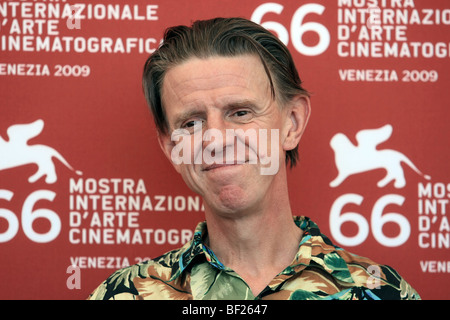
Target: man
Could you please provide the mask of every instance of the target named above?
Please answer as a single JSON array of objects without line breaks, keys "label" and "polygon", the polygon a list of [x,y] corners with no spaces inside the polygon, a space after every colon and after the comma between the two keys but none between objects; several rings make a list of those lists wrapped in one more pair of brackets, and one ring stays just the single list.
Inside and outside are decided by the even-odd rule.
[{"label": "man", "polygon": [[192,240],[180,248],[155,259],[117,271],[91,294],[90,299],[417,299],[419,295],[390,267],[376,264],[371,260],[353,255],[332,244],[308,217],[294,217],[290,207],[286,180],[288,164],[295,165],[298,155],[297,148],[310,114],[310,102],[308,94],[302,87],[291,56],[285,46],[272,34],[253,22],[239,18],[217,19],[195,22],[192,27],[180,26],[168,29],[161,47],[150,56],[145,65],[143,79],[144,92],[155,119],[161,148],[191,189],[203,197],[206,222],[199,223]]}]

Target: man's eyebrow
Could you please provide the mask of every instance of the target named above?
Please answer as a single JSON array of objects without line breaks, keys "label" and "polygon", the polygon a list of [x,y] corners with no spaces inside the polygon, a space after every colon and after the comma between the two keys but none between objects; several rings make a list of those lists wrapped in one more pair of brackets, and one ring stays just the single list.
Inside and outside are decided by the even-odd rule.
[{"label": "man's eyebrow", "polygon": [[258,108],[258,103],[255,101],[250,99],[246,99],[240,100],[241,99],[233,101],[234,100],[232,100],[225,102],[224,105],[223,109],[226,110],[232,110],[242,108],[249,108],[255,110],[259,109]]},{"label": "man's eyebrow", "polygon": [[242,100],[238,101],[232,101],[226,104],[225,108],[228,109],[233,109],[245,107],[256,107],[256,103],[250,100]]}]

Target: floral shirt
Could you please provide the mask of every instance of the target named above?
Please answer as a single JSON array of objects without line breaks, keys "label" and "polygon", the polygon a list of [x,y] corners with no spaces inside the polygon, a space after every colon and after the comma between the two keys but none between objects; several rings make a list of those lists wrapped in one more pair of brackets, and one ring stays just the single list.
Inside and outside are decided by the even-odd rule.
[{"label": "floral shirt", "polygon": [[420,299],[418,294],[392,267],[377,264],[366,258],[354,255],[336,246],[325,236],[320,231],[316,224],[306,217],[294,217],[295,223],[304,231],[298,252],[291,264],[280,273],[255,297],[247,284],[236,272],[222,264],[208,247],[203,242],[207,234],[206,222],[202,222],[197,226],[193,238],[181,248],[167,253],[157,258],[116,271],[90,295],[88,299],[159,299],[193,299],[197,300],[216,299],[236,300],[269,299],[287,300],[310,299],[338,300],[359,299],[373,300],[386,299]]}]

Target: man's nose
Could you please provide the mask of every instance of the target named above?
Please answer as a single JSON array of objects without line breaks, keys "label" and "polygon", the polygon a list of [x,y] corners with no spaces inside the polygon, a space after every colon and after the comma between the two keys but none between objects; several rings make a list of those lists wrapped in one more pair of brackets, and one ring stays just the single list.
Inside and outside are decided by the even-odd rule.
[{"label": "man's nose", "polygon": [[206,124],[205,129],[210,130],[214,130],[225,131],[227,125],[225,120],[223,116],[220,112],[211,112],[208,116],[206,120]]},{"label": "man's nose", "polygon": [[203,147],[206,148],[209,144],[211,149],[212,145],[210,144],[218,145],[224,145],[225,136],[227,127],[224,118],[219,114],[212,114],[208,116],[205,127],[204,126],[205,131],[203,133],[204,138],[203,141]]},{"label": "man's nose", "polygon": [[233,157],[232,152],[235,150],[226,150],[229,149],[233,149],[234,143],[233,138],[227,137],[227,130],[231,129],[229,123],[219,114],[213,114],[208,117],[206,123],[205,130],[203,133],[203,148],[206,152],[206,154],[210,154],[212,157],[216,157],[221,160],[228,156]]}]

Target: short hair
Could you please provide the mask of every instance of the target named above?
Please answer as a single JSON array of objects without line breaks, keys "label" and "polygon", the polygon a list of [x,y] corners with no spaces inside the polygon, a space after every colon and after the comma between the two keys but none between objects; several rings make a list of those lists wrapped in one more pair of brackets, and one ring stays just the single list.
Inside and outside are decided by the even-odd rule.
[{"label": "short hair", "polygon": [[[161,98],[161,90],[165,74],[169,69],[178,65],[192,57],[203,58],[218,56],[230,57],[248,54],[253,54],[260,58],[270,83],[272,98],[277,100],[283,105],[299,94],[309,96],[308,92],[302,88],[300,78],[291,55],[286,46],[273,34],[259,25],[249,20],[242,18],[213,18],[215,19],[195,21],[191,27],[181,25],[167,28],[161,46],[152,53],[145,63],[143,74],[143,88],[146,99],[154,118],[157,129],[163,134],[167,134],[169,129]],[[298,144],[295,148],[286,152],[286,164],[290,163],[292,168],[298,161]]]}]

